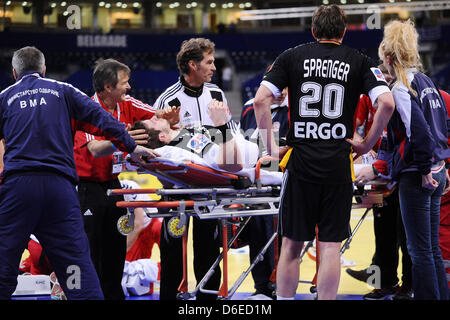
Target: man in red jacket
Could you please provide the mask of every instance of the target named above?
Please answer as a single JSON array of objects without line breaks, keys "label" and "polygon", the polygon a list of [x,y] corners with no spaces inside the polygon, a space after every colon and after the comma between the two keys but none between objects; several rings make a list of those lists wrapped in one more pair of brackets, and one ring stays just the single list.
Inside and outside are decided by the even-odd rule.
[{"label": "man in red jacket", "polygon": [[[80,179],[78,191],[85,229],[89,239],[92,260],[97,271],[105,298],[113,300],[124,299],[121,282],[126,252],[126,238],[117,231],[117,219],[126,214],[126,209],[116,207],[116,201],[123,201],[123,196],[106,196],[106,190],[122,188],[118,179],[122,167],[113,165],[113,158],[118,159],[125,155],[104,137],[94,136],[82,131],[77,131],[75,137],[74,151],[77,171]],[[97,62],[93,75],[95,93],[92,98],[96,101],[115,118],[127,126],[131,126],[135,121],[150,119],[155,115],[156,110],[150,106],[126,94],[130,87],[128,81],[131,73],[129,67],[113,59],[108,59]],[[146,143],[147,136],[138,130],[129,132],[137,144]]]}]

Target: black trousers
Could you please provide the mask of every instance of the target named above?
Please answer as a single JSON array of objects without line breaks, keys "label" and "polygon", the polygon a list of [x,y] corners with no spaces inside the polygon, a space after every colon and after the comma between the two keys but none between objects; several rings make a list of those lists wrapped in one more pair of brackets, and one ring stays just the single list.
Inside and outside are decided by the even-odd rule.
[{"label": "black trousers", "polygon": [[[168,234],[167,225],[170,218],[164,218],[161,234],[160,245],[161,270],[160,287],[160,300],[175,300],[178,292],[178,288],[183,277],[182,246],[182,238],[174,238]],[[194,273],[198,284],[216,260],[220,253],[219,232],[217,220],[203,220],[193,217],[191,221],[193,222],[193,255]],[[206,284],[204,288],[211,290],[218,290],[220,285],[221,273],[219,265],[215,270],[214,274]],[[199,291],[196,295],[196,300],[217,300],[217,294],[206,294]],[[189,232],[187,227],[185,232]]]},{"label": "black trousers", "polygon": [[[249,249],[250,263],[254,260],[261,250],[266,244],[274,233],[274,220],[273,216],[253,216],[248,223],[246,227],[245,235],[248,239],[249,245]],[[259,292],[271,297],[273,289],[270,281],[270,277],[275,267],[274,254],[274,244],[273,242],[264,255],[264,259],[258,262],[251,271],[254,282],[254,286],[257,292]]]},{"label": "black trousers", "polygon": [[121,216],[126,214],[126,209],[116,207],[116,201],[123,201],[123,196],[107,196],[105,192],[109,189],[121,189],[119,179],[114,180],[102,183],[86,181],[80,181],[78,188],[78,192],[85,231],[88,237],[90,247],[91,257],[98,275],[104,296],[106,300],[121,300],[125,298],[121,285],[126,255],[126,237],[120,234],[117,229],[117,221]]},{"label": "black trousers", "polygon": [[411,289],[412,275],[411,271],[412,263],[406,247],[406,237],[402,221],[397,188],[392,194],[385,198],[386,206],[374,209],[374,225],[375,243],[376,251],[372,260],[372,264],[380,267],[381,275],[381,287],[386,288],[396,285],[399,281],[397,271],[399,260],[399,247],[402,251],[402,285]]}]

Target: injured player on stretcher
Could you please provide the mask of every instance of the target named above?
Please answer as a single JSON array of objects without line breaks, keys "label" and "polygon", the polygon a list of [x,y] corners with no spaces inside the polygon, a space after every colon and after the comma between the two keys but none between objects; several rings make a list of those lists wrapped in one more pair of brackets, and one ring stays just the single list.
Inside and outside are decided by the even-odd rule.
[{"label": "injured player on stretcher", "polygon": [[[196,164],[203,165],[217,170],[231,172],[248,177],[253,182],[255,178],[255,166],[258,160],[259,150],[258,145],[246,140],[233,123],[226,123],[229,108],[222,102],[213,99],[209,108],[210,116],[214,123],[214,127],[202,127],[191,129],[173,129],[167,120],[156,117],[147,120],[134,122],[132,130],[145,129],[149,137],[146,146],[156,151],[162,158],[174,161],[190,161]],[[281,184],[282,172],[277,172],[261,170],[260,176],[262,184]],[[134,169],[129,167],[130,171]]]}]

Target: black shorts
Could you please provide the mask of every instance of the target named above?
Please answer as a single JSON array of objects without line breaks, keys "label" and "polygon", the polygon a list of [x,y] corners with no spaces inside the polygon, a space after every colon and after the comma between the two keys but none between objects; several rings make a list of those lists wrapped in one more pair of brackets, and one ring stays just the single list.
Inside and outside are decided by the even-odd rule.
[{"label": "black shorts", "polygon": [[349,235],[350,225],[349,226],[352,205],[353,191],[353,187],[352,183],[342,184],[318,184],[302,181],[289,174],[288,170],[286,170],[283,177],[283,181],[281,193],[279,219],[279,234],[296,241],[309,241],[314,239],[316,234],[316,225],[318,228],[318,240],[325,242],[340,242],[346,239]]}]

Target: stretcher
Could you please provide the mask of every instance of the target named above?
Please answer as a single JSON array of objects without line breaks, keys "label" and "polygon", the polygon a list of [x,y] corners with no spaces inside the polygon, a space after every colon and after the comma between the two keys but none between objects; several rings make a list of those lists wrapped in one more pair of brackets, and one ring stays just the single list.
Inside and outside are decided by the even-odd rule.
[{"label": "stretcher", "polygon": [[[255,177],[254,181],[244,176],[223,172],[187,161],[174,161],[169,159],[157,158],[148,160],[144,163],[134,163],[138,168],[138,173],[144,173],[151,174],[157,177],[163,185],[161,189],[121,189],[107,190],[110,195],[143,193],[160,195],[161,199],[157,201],[121,201],[116,203],[118,207],[128,208],[128,214],[118,220],[118,230],[125,235],[133,230],[134,208],[166,208],[158,213],[146,213],[151,217],[171,217],[167,227],[170,235],[174,237],[182,237],[183,263],[183,278],[178,289],[178,298],[184,300],[194,298],[198,292],[217,294],[219,299],[230,299],[257,263],[262,260],[265,253],[274,242],[275,259],[278,260],[278,235],[276,230],[246,270],[242,273],[231,287],[228,286],[228,250],[238,238],[252,216],[272,215],[276,223],[281,185],[263,185],[260,178],[261,166],[262,162],[278,160],[270,157],[264,157],[259,160],[255,169]],[[188,291],[187,250],[187,238],[186,225],[190,216],[195,216],[201,219],[218,219],[222,230],[222,251],[203,278],[197,285],[193,291]],[[370,210],[383,205],[383,200],[391,191],[387,183],[380,181],[374,181],[362,186],[355,186],[353,209],[366,209],[350,236],[342,246],[341,254],[348,249],[354,236]],[[205,285],[222,261],[222,282],[218,291],[204,289]],[[232,237],[228,240],[228,228],[233,218],[241,218],[239,226]],[[312,284],[311,291],[315,293],[316,275],[313,280],[307,282]],[[271,281],[276,282],[276,267],[271,276]],[[302,253],[302,257],[311,244],[310,242]],[[319,267],[319,259],[315,267]]]},{"label": "stretcher", "polygon": [[[127,215],[120,218],[117,224],[120,232],[125,235],[133,230],[134,208],[165,208],[157,213],[146,213],[151,217],[170,217],[168,225],[168,233],[174,237],[182,237],[183,263],[183,278],[178,289],[178,298],[184,300],[194,298],[199,291],[206,293],[217,294],[219,299],[230,299],[257,263],[262,260],[264,255],[276,238],[276,231],[256,257],[230,288],[228,284],[228,251],[237,240],[245,227],[253,216],[276,216],[278,212],[279,197],[281,189],[281,183],[276,185],[263,185],[261,181],[261,166],[264,162],[278,160],[271,157],[263,157],[256,163],[254,181],[246,176],[238,175],[220,171],[188,161],[177,161],[161,158],[150,159],[143,163],[134,163],[138,168],[138,173],[152,174],[157,177],[164,187],[157,189],[114,189],[108,190],[108,195],[131,194],[156,194],[162,198],[158,201],[117,201],[117,206],[129,209]],[[193,291],[188,291],[187,248],[187,238],[186,226],[190,216],[195,216],[201,219],[218,219],[221,227],[222,241],[222,251],[206,274]],[[214,273],[216,268],[222,261],[222,282],[218,291],[205,289],[204,286]],[[236,225],[235,218],[239,218],[238,227],[229,240],[228,231],[231,224]]]}]

